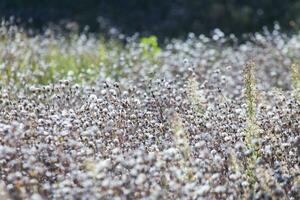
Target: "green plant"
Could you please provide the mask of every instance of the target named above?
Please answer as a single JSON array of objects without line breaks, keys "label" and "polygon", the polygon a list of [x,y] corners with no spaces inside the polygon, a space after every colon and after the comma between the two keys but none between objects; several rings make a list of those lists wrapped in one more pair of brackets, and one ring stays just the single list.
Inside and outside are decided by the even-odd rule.
[{"label": "green plant", "polygon": [[179,150],[183,157],[183,158],[180,162],[181,169],[183,169],[184,173],[183,181],[187,180],[190,181],[194,179],[194,174],[192,170],[189,165],[190,165],[190,159],[191,149],[189,143],[189,139],[188,135],[185,131],[184,129],[182,120],[178,114],[175,114],[175,115],[172,120],[173,129],[175,142],[176,142],[177,149]]},{"label": "green plant", "polygon": [[251,152],[250,156],[246,160],[246,174],[251,185],[252,185],[256,182],[256,178],[253,172],[253,169],[256,161],[258,157],[257,145],[256,141],[258,137],[259,129],[257,125],[256,116],[256,95],[257,97],[256,86],[255,70],[256,64],[252,61],[248,61],[245,66],[244,74],[245,90],[245,94],[247,110],[246,123],[246,137],[245,139],[246,145]]},{"label": "green plant", "polygon": [[205,102],[204,98],[201,96],[201,92],[199,89],[199,84],[195,77],[193,76],[189,78],[187,82],[187,89],[186,87],[188,98],[189,100],[192,105],[193,109],[196,113],[196,114],[200,116],[203,115],[204,111],[204,107],[203,103]]},{"label": "green plant", "polygon": [[291,66],[291,76],[293,92],[295,96],[299,101],[300,99],[300,74],[299,65],[295,63],[294,62]]},{"label": "green plant", "polygon": [[154,60],[156,55],[161,52],[161,48],[159,46],[157,41],[157,37],[155,36],[148,36],[150,37],[145,37],[141,38],[140,43],[141,46],[143,50],[142,56],[146,59]]},{"label": "green plant", "polygon": [[[252,123],[250,124],[253,124],[254,123],[256,119],[255,115],[256,99],[256,88],[255,69],[255,63],[251,61],[250,61],[246,64],[244,73],[245,89],[245,94],[247,106],[247,121]],[[248,125],[250,125],[249,122]]]}]

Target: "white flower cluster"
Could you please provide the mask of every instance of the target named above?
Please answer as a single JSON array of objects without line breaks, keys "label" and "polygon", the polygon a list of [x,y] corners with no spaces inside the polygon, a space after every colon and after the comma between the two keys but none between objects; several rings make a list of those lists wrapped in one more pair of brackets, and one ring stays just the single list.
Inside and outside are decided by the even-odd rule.
[{"label": "white flower cluster", "polygon": [[[25,199],[271,199],[299,199],[300,179],[299,157],[300,153],[300,103],[291,90],[289,65],[300,55],[292,53],[300,47],[299,36],[288,37],[277,32],[254,35],[252,39],[242,44],[234,44],[217,30],[213,39],[191,34],[186,41],[174,40],[170,42],[152,59],[144,57],[137,41],[131,38],[123,49],[101,49],[101,41],[92,36],[80,35],[69,41],[62,36],[56,38],[51,34],[28,37],[24,32],[3,26],[0,32],[5,39],[0,41],[1,82],[0,109],[0,199]],[[244,64],[251,58],[256,64],[257,91],[255,113],[256,124],[259,128],[259,137],[253,139],[256,149],[248,148],[245,130],[247,126],[246,98],[243,94],[244,87],[243,72]],[[72,73],[65,73],[67,80],[59,81],[64,71],[58,72],[51,71],[54,65],[66,63],[77,67],[92,64],[89,59],[100,59],[103,63],[93,66],[95,79],[89,80],[83,75],[90,72],[75,68]],[[249,160],[255,152],[255,160],[249,169]],[[51,48],[51,44],[60,46],[59,52]],[[42,77],[52,73],[44,85]],[[83,79],[77,85],[75,75]],[[59,61],[53,59],[53,52]]]}]

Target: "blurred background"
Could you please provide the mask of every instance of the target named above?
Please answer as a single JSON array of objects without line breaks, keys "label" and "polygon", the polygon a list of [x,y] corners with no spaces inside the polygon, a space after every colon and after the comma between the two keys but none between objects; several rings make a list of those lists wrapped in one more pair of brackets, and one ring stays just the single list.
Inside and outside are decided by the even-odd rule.
[{"label": "blurred background", "polygon": [[268,27],[272,29],[274,22],[278,22],[283,30],[290,32],[299,30],[300,14],[300,0],[184,0],[0,0],[0,14],[1,18],[9,19],[9,17],[14,16],[17,22],[31,28],[41,30],[50,24],[55,25],[64,25],[70,22],[76,22],[70,28],[82,30],[87,24],[91,32],[100,32],[112,34],[123,33],[127,35],[131,35],[138,32],[144,35],[155,35],[162,38],[185,37],[190,31],[198,34],[202,33],[209,34],[214,28],[219,28],[227,34],[231,32],[240,37],[243,33],[261,31],[263,27]]}]

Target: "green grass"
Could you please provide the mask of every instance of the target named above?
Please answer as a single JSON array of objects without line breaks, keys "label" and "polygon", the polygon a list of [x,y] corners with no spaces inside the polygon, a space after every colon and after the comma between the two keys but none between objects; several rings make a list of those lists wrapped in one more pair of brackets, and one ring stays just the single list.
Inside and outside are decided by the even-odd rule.
[{"label": "green grass", "polygon": [[[102,38],[94,38],[94,43],[89,46],[86,43],[80,44],[80,35],[76,35],[58,38],[41,35],[34,37],[30,37],[21,31],[16,31],[11,36],[6,34],[1,36],[0,45],[0,61],[2,68],[0,76],[0,84],[5,85],[12,84],[16,86],[21,86],[25,84],[37,84],[44,85],[55,82],[62,79],[72,79],[74,83],[91,82],[98,77],[101,70],[104,72],[104,76],[111,77],[118,79],[122,75],[122,69],[118,66],[112,68],[114,62],[119,58],[121,51],[124,55],[127,51],[126,46],[119,41],[115,40],[106,40]],[[16,75],[22,73],[22,77]]]}]

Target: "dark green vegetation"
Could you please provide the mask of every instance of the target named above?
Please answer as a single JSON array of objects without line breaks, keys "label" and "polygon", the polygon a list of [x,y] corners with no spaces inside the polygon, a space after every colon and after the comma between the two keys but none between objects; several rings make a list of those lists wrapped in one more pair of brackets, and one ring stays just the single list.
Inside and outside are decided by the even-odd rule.
[{"label": "dark green vegetation", "polygon": [[189,0],[117,0],[50,0],[0,0],[0,12],[2,17],[16,16],[25,22],[29,19],[34,19],[33,27],[41,27],[46,25],[50,22],[58,23],[63,20],[77,21],[81,27],[88,24],[93,31],[101,30],[109,31],[110,27],[115,27],[123,33],[130,35],[137,32],[142,33],[159,35],[160,38],[178,36],[183,36],[190,32],[198,33],[208,33],[217,27],[227,33],[234,33],[238,35],[242,33],[252,32],[261,30],[263,26],[273,27],[274,21],[278,21],[284,30],[298,30],[300,17],[300,2],[297,0],[250,0]]}]

